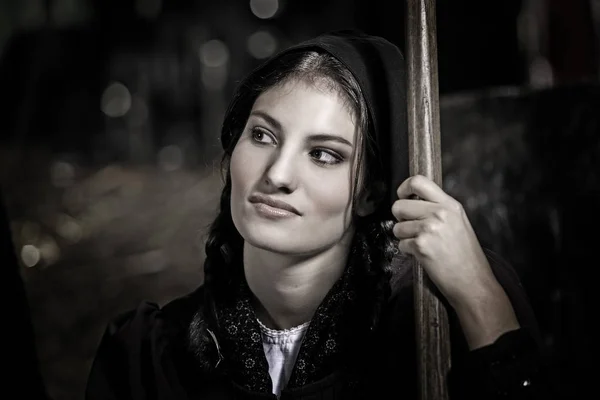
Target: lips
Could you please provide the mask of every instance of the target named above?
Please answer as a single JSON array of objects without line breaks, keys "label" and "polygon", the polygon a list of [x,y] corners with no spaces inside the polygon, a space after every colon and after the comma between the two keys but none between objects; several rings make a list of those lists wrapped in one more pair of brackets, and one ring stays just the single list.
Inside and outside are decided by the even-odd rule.
[{"label": "lips", "polygon": [[283,201],[272,198],[265,195],[259,194],[254,194],[249,197],[249,201],[252,203],[262,203],[267,205],[294,213],[300,215],[299,211],[289,204]]}]

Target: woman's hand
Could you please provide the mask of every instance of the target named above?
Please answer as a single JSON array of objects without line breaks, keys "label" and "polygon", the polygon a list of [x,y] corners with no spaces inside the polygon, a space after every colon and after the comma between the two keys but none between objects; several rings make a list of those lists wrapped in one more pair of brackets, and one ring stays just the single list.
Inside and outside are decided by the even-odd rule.
[{"label": "woman's hand", "polygon": [[[399,239],[398,249],[414,256],[437,287],[456,311],[468,341],[472,348],[490,343],[503,332],[518,328],[518,324],[508,297],[496,279],[481,246],[461,204],[442,190],[438,185],[424,176],[418,175],[407,178],[397,189],[398,200],[392,205],[392,213],[398,221],[393,228],[394,235]],[[419,199],[412,199],[413,195],[417,195]]]}]

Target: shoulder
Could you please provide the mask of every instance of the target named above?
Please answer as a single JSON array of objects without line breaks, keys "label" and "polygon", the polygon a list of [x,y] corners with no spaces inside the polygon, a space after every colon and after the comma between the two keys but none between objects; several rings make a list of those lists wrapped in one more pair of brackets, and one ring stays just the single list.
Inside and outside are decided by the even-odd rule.
[{"label": "shoulder", "polygon": [[108,323],[96,350],[88,377],[86,391],[86,399],[129,398],[145,398],[139,393],[144,393],[148,390],[172,390],[181,386],[178,382],[172,382],[172,377],[178,376],[181,369],[193,369],[196,364],[188,348],[188,331],[191,322],[202,308],[203,290],[200,288],[195,291],[172,301],[162,307],[152,302],[144,301],[134,308],[115,317]]},{"label": "shoulder", "polygon": [[195,314],[202,309],[203,297],[203,288],[200,287],[193,292],[177,298],[173,300],[161,307],[157,303],[149,301],[142,301],[134,308],[120,314],[113,318],[107,325],[105,333],[105,337],[110,337],[114,340],[130,344],[151,337],[171,335],[175,335],[186,329]]}]

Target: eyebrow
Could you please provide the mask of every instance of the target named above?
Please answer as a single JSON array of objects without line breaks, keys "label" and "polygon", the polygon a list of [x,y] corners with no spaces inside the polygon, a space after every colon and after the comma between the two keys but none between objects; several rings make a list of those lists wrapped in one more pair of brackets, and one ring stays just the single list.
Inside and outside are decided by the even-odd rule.
[{"label": "eyebrow", "polygon": [[[332,141],[340,143],[348,146],[353,147],[353,144],[344,138],[337,135],[322,133],[310,135],[308,138],[309,141]],[[251,112],[250,116],[251,115],[257,116],[265,120],[270,124],[277,130],[282,130],[281,123],[271,116],[263,111],[256,110]]]}]

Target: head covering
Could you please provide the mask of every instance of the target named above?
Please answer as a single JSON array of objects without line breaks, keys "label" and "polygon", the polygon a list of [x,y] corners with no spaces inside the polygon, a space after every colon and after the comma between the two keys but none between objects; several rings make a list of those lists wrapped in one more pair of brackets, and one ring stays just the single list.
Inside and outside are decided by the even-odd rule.
[{"label": "head covering", "polygon": [[[393,219],[391,212],[391,205],[396,198],[396,188],[409,176],[406,97],[406,73],[403,55],[397,46],[381,37],[369,35],[353,30],[341,30],[323,34],[285,49],[257,68],[258,71],[265,65],[290,52],[315,49],[325,51],[333,56],[349,69],[361,87],[366,103],[382,165],[382,170],[387,186],[389,202],[382,202],[377,213],[383,219]],[[224,130],[221,135],[222,148],[227,148],[231,139],[230,133]]]}]

